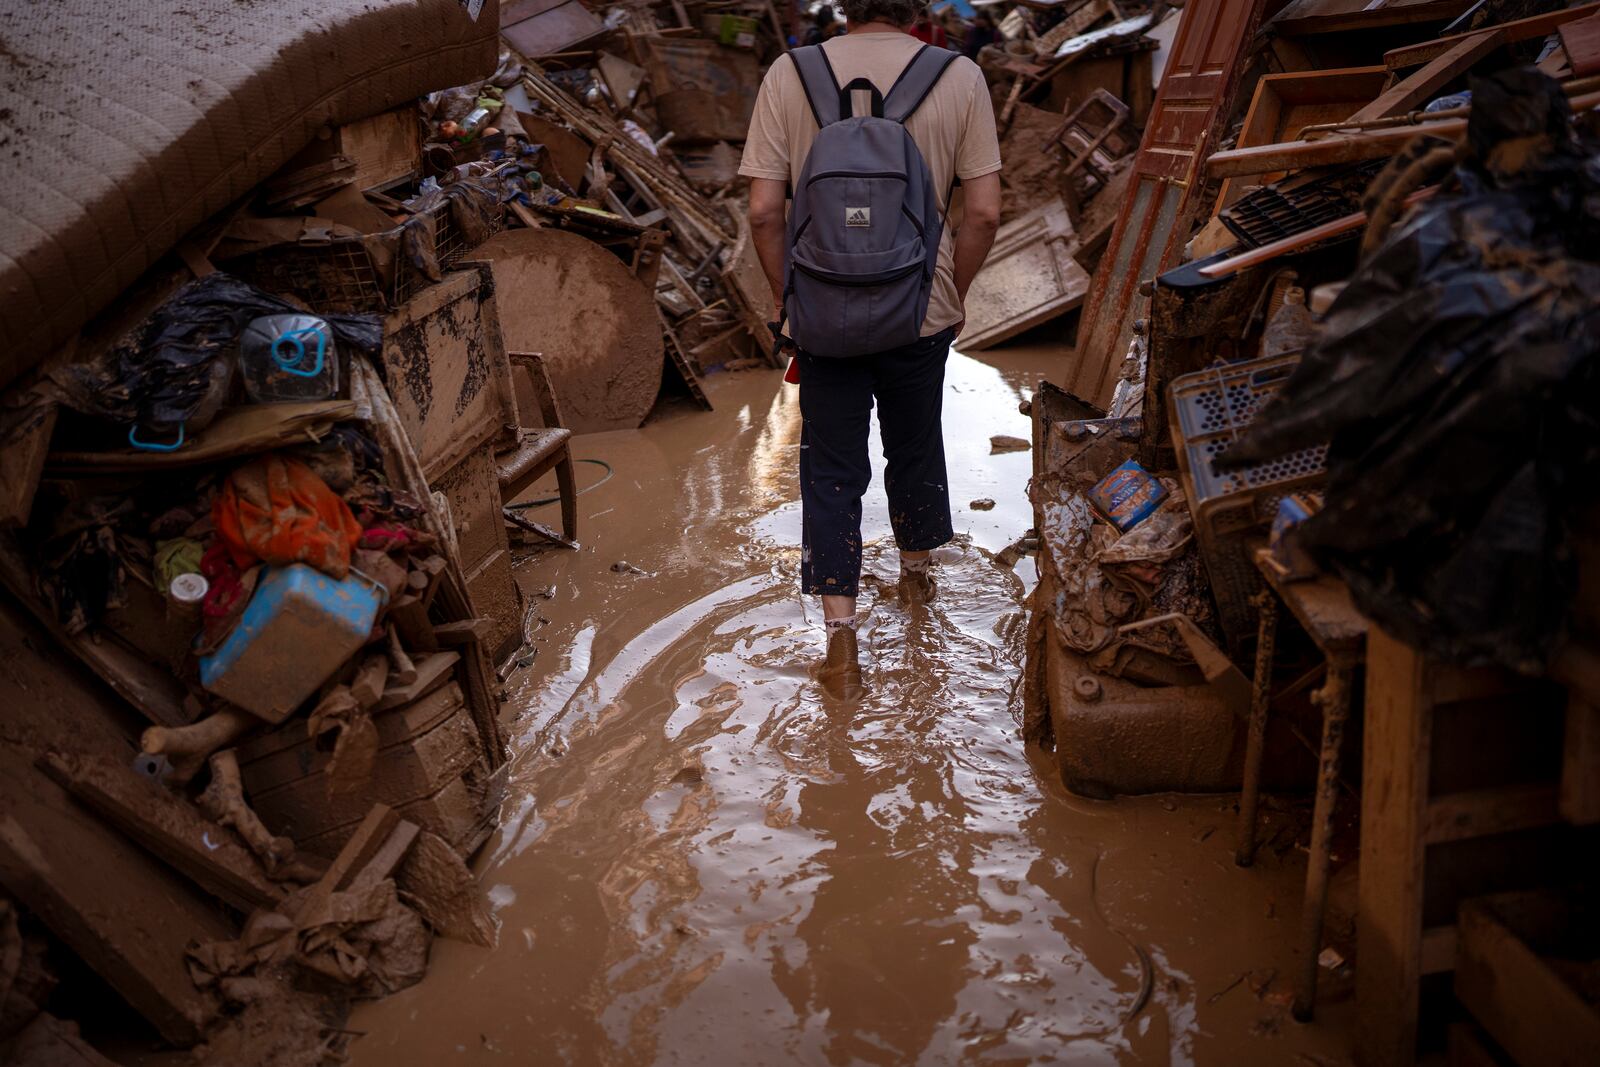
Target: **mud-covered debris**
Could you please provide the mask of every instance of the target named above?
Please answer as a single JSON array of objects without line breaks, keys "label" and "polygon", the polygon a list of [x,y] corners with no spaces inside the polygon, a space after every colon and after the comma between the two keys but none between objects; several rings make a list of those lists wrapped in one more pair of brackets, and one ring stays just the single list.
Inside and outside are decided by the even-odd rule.
[{"label": "mud-covered debris", "polygon": [[969,502],[969,509],[976,511],[987,511],[991,510],[996,506],[996,502],[990,498],[979,498]]},{"label": "mud-covered debris", "polygon": [[611,566],[611,570],[616,573],[643,576],[648,576],[648,572],[641,569],[624,560],[619,560]]},{"label": "mud-covered debris", "polygon": [[1031,446],[1030,442],[1023,438],[1007,435],[995,435],[990,438],[991,446],[991,454],[999,454],[1029,450]]}]

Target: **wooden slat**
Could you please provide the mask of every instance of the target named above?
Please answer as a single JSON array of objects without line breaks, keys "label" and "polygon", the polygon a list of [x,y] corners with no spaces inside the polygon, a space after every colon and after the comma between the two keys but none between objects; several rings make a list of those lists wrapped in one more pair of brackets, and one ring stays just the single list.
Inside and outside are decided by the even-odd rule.
[{"label": "wooden slat", "polygon": [[1578,825],[1590,825],[1600,822],[1600,707],[1575,693],[1569,697],[1566,712],[1563,763],[1558,806],[1563,819]]},{"label": "wooden slat", "polygon": [[1418,954],[1420,975],[1446,973],[1455,970],[1458,948],[1458,930],[1453,926],[1446,925],[1426,928],[1421,934]]},{"label": "wooden slat", "polygon": [[1422,924],[1425,847],[1422,834],[1427,800],[1433,714],[1427,667],[1418,652],[1374,626],[1368,634],[1357,922],[1356,1008],[1362,1023],[1357,1035],[1358,1057],[1365,1067],[1399,1067],[1413,1062],[1422,964]]},{"label": "wooden slat", "polygon": [[44,770],[83,803],[200,887],[243,913],[276,907],[286,895],[282,887],[266,877],[254,855],[232,833],[204,816],[194,805],[158,784],[104,758],[55,756],[46,759]]},{"label": "wooden slat", "polygon": [[1386,90],[1373,101],[1353,114],[1349,121],[1361,121],[1404,114],[1426,103],[1452,82],[1468,71],[1482,59],[1498,49],[1506,42],[1504,36],[1496,31],[1469,37]]},{"label": "wooden slat", "polygon": [[1444,794],[1431,800],[1425,812],[1423,833],[1426,844],[1432,845],[1551,825],[1559,821],[1557,806],[1557,787],[1548,783],[1530,784]]},{"label": "wooden slat", "polygon": [[0,883],[171,1042],[185,1046],[195,1043],[215,1007],[194,985],[184,965],[184,952],[189,943],[229,940],[236,932],[207,897],[74,802],[68,793],[9,747],[0,744]]},{"label": "wooden slat", "polygon": [[[1549,34],[1565,23],[1600,11],[1600,3],[1592,3],[1578,7],[1551,12],[1501,24],[1491,28],[1503,36],[1505,43],[1514,43]],[[1391,50],[1385,53],[1384,62],[1389,69],[1396,70],[1429,62],[1456,47],[1463,39],[1480,35],[1487,30],[1477,30]]]},{"label": "wooden slat", "polygon": [[1504,921],[1498,910],[1501,900],[1534,901],[1532,894],[1509,894],[1466,902],[1460,910],[1460,952],[1454,980],[1457,997],[1477,1021],[1522,1067],[1579,1067],[1592,1063],[1600,1046],[1600,1013]]}]

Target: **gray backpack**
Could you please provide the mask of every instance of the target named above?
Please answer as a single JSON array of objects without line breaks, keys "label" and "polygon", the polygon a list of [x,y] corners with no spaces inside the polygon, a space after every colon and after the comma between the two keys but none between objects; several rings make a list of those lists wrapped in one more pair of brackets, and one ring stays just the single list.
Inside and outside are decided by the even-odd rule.
[{"label": "gray backpack", "polygon": [[[784,311],[794,340],[806,353],[827,357],[848,357],[888,350],[917,341],[927,311],[943,228],[940,204],[926,161],[903,124],[922,103],[957,54],[925,45],[912,59],[885,97],[864,77],[840,88],[822,46],[806,46],[790,52],[820,130],[803,166],[788,223]],[[872,115],[854,117],[851,93],[870,90]]]}]

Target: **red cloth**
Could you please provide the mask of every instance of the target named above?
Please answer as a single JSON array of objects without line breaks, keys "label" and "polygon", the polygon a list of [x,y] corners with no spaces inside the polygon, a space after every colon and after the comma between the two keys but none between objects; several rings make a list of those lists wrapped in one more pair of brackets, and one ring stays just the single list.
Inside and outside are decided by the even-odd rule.
[{"label": "red cloth", "polygon": [[910,35],[928,44],[941,48],[947,47],[948,38],[943,26],[930,22],[925,21],[914,24],[909,31]]},{"label": "red cloth", "polygon": [[258,561],[274,565],[304,562],[339,580],[348,573],[350,556],[362,532],[348,506],[305,463],[270,453],[236,469],[228,476],[213,505],[213,524],[234,565],[243,570]]}]

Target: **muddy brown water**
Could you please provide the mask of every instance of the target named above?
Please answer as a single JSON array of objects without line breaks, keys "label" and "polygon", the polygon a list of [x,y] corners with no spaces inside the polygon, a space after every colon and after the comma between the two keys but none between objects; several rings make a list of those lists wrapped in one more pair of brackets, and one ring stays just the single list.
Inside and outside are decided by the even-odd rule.
[{"label": "muddy brown water", "polygon": [[[949,362],[945,430],[958,541],[939,553],[937,598],[928,607],[901,608],[889,583],[896,566],[879,476],[866,502],[868,555],[860,646],[865,693],[855,702],[830,698],[814,676],[824,648],[819,606],[798,596],[797,399],[774,371],[712,376],[716,413],[669,410],[641,430],[580,437],[574,453],[610,463],[614,476],[582,497],[581,552],[534,554],[518,571],[535,602],[533,660],[509,680],[513,771],[501,829],[475,863],[502,925],[495,949],[436,941],[428,977],[416,987],[355,1012],[355,1065],[519,1064],[1344,1064],[1350,1004],[1337,992],[1310,1026],[1289,1020],[1286,992],[1304,868],[1292,849],[1245,872],[1231,865],[1232,797],[1132,798],[1104,804],[1067,795],[1053,778],[1049,755],[1025,750],[1017,734],[1024,595],[1033,579],[1031,561],[1005,571],[988,558],[1030,526],[1027,453],[989,456],[991,434],[1029,435],[1016,404],[1063,356],[1027,348]],[[585,485],[604,472],[581,464]]]}]

